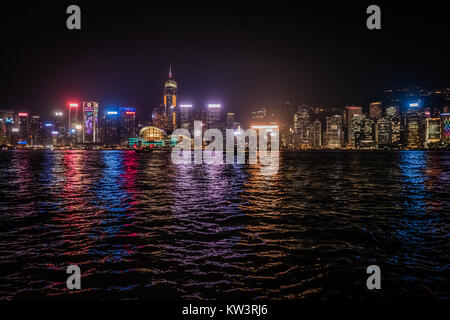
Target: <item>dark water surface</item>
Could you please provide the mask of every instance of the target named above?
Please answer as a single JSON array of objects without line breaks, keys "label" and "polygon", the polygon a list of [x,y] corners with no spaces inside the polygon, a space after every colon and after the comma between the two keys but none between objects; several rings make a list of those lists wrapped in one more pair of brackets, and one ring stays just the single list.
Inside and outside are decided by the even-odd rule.
[{"label": "dark water surface", "polygon": [[[242,166],[172,165],[169,154],[137,154],[131,151],[7,151],[0,153],[0,299],[40,297],[131,298],[158,299],[264,298],[351,299],[430,297],[450,298],[448,278],[450,260],[449,239],[450,211],[450,152],[440,151],[372,152],[306,152],[281,155],[279,173],[269,177],[261,175],[259,166]],[[366,266],[379,264],[382,274],[382,290],[370,293],[366,287]],[[82,291],[66,290],[66,267],[72,264],[80,266],[82,273]]]}]

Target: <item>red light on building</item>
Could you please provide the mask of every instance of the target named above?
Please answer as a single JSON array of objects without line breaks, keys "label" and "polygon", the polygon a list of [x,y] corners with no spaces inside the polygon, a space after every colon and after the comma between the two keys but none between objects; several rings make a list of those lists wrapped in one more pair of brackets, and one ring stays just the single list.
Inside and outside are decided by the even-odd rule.
[{"label": "red light on building", "polygon": [[133,111],[128,111],[127,110],[126,115],[133,115],[136,113]]},{"label": "red light on building", "polygon": [[20,112],[18,113],[19,117],[27,117],[28,115],[28,113],[24,112]]},{"label": "red light on building", "polygon": [[78,107],[78,103],[69,103],[69,105],[71,108],[74,107]]}]

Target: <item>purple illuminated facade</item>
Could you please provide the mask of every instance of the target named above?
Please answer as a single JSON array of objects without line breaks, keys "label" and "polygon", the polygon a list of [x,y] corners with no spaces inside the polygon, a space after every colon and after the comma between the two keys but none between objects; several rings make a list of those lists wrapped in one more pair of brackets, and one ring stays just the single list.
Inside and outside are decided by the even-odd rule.
[{"label": "purple illuminated facade", "polygon": [[99,142],[98,135],[98,102],[83,102],[83,111],[82,134],[82,141],[85,143],[95,143]]}]

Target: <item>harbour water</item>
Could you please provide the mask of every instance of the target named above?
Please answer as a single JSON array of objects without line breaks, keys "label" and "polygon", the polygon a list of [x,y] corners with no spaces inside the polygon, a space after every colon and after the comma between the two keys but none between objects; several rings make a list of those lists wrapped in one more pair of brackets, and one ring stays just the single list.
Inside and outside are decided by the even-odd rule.
[{"label": "harbour water", "polygon": [[[130,151],[0,151],[0,299],[29,298],[57,298],[224,299],[228,298],[309,299],[380,299],[429,297],[449,299],[448,271],[450,263],[449,235],[450,217],[450,151],[414,151],[302,152],[281,154],[278,174],[264,177],[257,165],[173,165],[167,153],[140,154]],[[374,264],[381,268],[383,289],[373,292],[366,288],[366,267]],[[66,268],[73,264],[78,265],[82,271],[81,290],[68,290]]]}]

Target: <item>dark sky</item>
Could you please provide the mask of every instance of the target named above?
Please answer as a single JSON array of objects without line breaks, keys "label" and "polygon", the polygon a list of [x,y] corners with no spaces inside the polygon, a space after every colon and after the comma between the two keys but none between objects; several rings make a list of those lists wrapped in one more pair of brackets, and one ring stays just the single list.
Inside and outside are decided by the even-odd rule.
[{"label": "dark sky", "polygon": [[421,85],[429,87],[450,86],[449,20],[443,7],[438,2],[416,3],[411,1],[397,2],[396,6],[380,4],[382,12],[382,30],[371,31],[366,28],[366,8],[371,2],[358,2],[353,4],[339,0],[332,4],[315,0],[315,5],[304,5],[305,1],[286,3],[278,1],[216,4],[212,1],[194,4],[173,2],[151,6],[151,1],[141,2],[76,2],[82,9],[82,31],[71,31],[66,28],[66,7],[73,2],[45,4],[36,1],[19,3],[14,6],[1,3],[0,106],[17,110],[47,112],[63,106],[65,101],[72,99],[100,101],[101,106],[116,105],[135,105],[140,113],[149,115],[152,108],[162,103],[162,86],[167,77],[169,63],[172,63],[174,76],[179,85],[180,100],[204,106],[208,101],[221,101],[227,110],[244,113],[250,109],[266,105],[278,105],[287,101],[317,105],[342,106],[348,104],[365,104],[379,96],[383,89],[394,86]]}]

